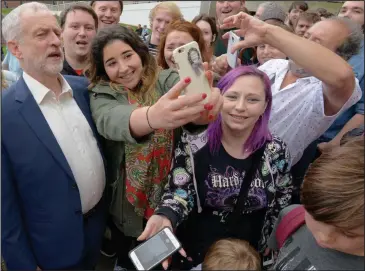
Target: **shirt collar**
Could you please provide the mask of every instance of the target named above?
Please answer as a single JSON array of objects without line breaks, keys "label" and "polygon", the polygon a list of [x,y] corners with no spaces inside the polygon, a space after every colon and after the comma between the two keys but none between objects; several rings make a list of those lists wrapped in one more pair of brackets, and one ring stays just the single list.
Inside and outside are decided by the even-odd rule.
[{"label": "shirt collar", "polygon": [[[37,103],[38,104],[42,104],[41,103],[44,99],[50,92],[54,95],[53,92],[41,83],[32,77],[24,71],[23,72],[23,76],[24,80],[32,94]],[[68,83],[61,74],[60,75],[59,73],[58,78],[61,83],[62,91],[61,95],[65,93],[70,93],[72,97],[73,96],[73,92],[69,84]]]}]

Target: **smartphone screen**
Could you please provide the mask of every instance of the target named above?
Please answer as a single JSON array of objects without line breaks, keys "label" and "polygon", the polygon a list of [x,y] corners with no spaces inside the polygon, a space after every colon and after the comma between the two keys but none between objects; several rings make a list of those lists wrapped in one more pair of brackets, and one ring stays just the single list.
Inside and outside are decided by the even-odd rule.
[{"label": "smartphone screen", "polygon": [[149,239],[145,242],[130,252],[130,257],[132,261],[135,265],[138,270],[149,270],[177,251],[181,247],[175,236],[173,234],[169,228],[165,228],[154,236]]}]

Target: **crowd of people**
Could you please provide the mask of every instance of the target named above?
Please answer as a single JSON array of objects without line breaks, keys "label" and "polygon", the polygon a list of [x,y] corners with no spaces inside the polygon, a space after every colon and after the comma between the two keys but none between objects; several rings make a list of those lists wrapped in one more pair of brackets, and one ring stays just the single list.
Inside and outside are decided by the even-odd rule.
[{"label": "crowd of people", "polygon": [[[123,10],[123,1],[91,1],[89,5],[76,3],[63,10],[58,20],[44,4],[36,2],[25,3],[12,10],[2,21],[2,34],[7,44],[7,53],[2,63],[1,229],[3,269],[11,270],[94,270],[102,254],[115,260],[114,271],[136,269],[127,255],[131,250],[167,226],[174,232],[184,248],[155,268],[186,270],[364,270],[364,1],[345,1],[336,15],[322,8],[313,11],[306,2],[293,2],[287,12],[276,2],[264,2],[254,11],[248,11],[244,1],[216,1],[216,17],[200,13],[191,22],[185,19],[175,2],[160,2],[149,12],[150,30],[139,25],[135,31],[118,23]],[[172,53],[175,49],[193,41],[197,42],[212,94],[191,94],[183,92],[193,79],[181,78]],[[237,67],[231,69],[227,60],[227,39],[231,30],[241,38],[231,49],[237,52]]]}]

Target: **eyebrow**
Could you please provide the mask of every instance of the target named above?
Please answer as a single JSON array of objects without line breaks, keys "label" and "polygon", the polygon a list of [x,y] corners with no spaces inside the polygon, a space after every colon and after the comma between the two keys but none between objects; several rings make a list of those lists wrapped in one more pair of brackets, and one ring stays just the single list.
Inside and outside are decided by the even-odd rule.
[{"label": "eyebrow", "polygon": [[[132,50],[127,50],[123,52],[122,51],[121,55],[124,55],[130,52],[132,52]],[[113,57],[109,58],[109,59],[104,62],[107,63],[115,58]]]}]

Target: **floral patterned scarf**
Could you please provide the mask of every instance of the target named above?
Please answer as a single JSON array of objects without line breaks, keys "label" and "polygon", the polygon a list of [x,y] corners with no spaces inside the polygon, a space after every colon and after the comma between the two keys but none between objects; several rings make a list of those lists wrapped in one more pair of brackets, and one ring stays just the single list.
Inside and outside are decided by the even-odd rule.
[{"label": "floral patterned scarf", "polygon": [[[161,129],[154,132],[147,141],[139,144],[135,144],[125,143],[125,158],[126,180],[126,196],[128,200],[134,207],[137,214],[146,218],[147,219],[153,214],[154,210],[160,202],[166,182],[166,178],[170,170],[173,145],[173,131]],[[144,106],[143,103],[139,103],[132,93],[128,91],[129,104],[137,104],[138,108]]]}]

